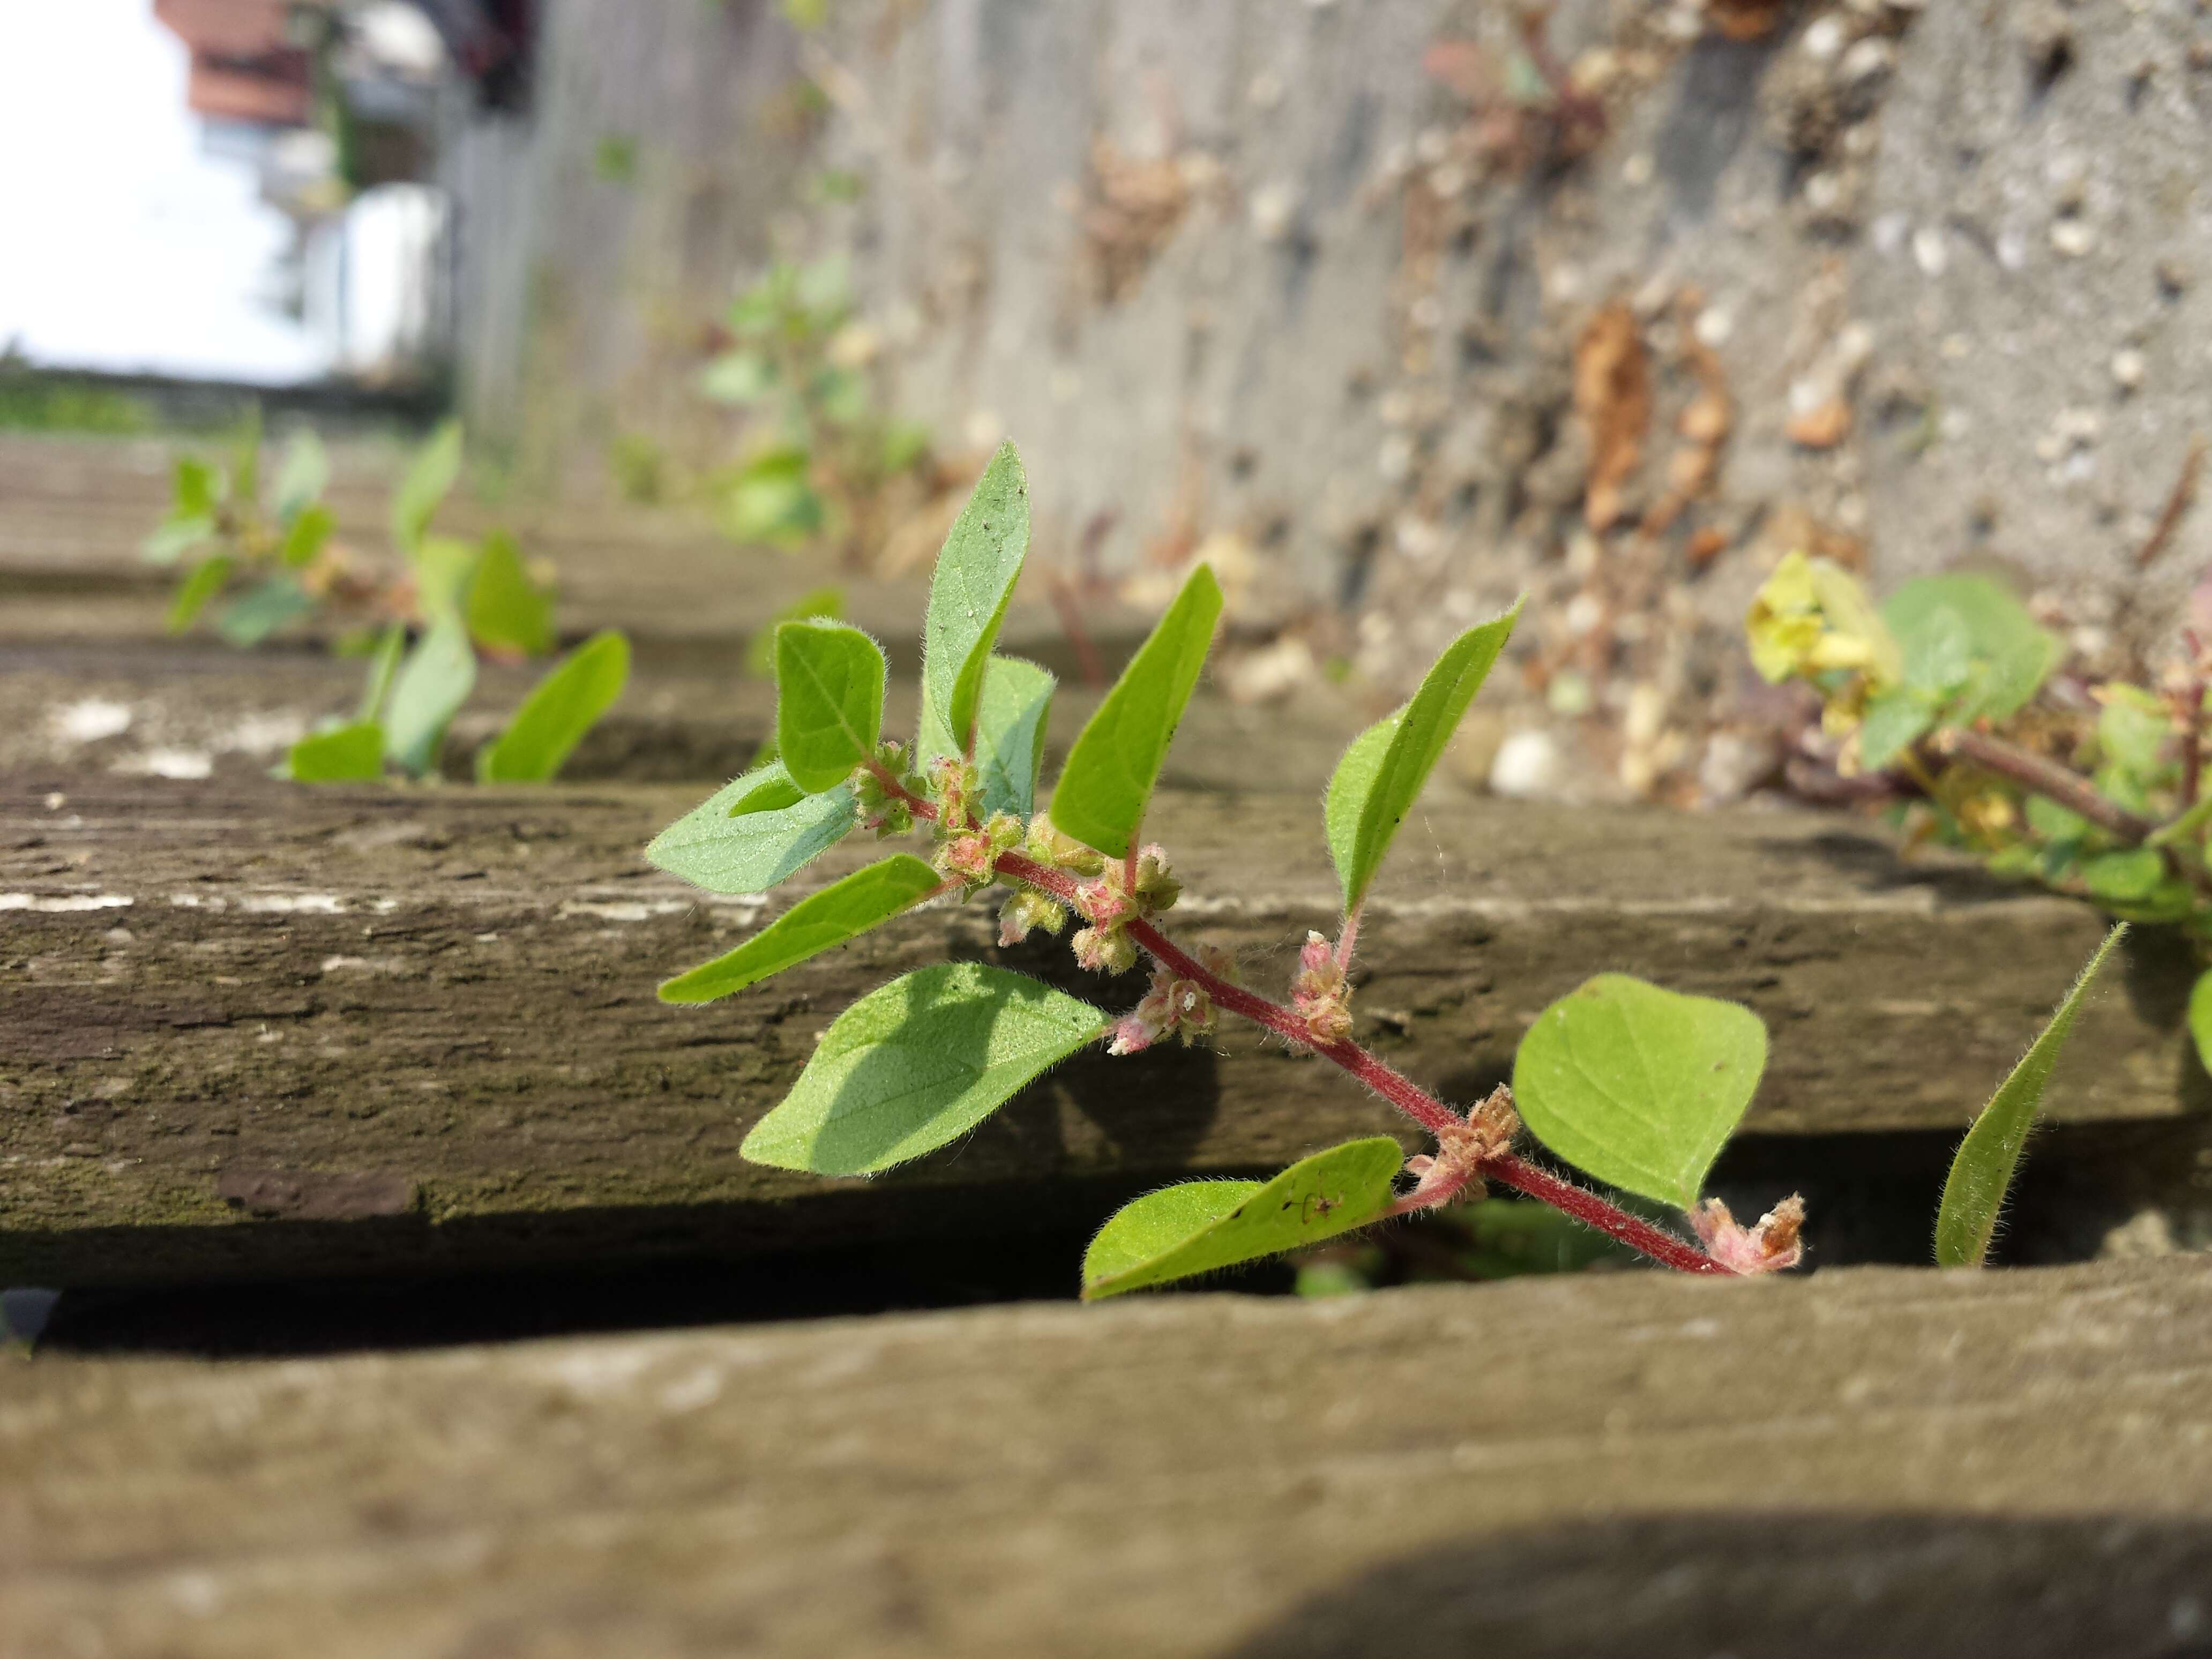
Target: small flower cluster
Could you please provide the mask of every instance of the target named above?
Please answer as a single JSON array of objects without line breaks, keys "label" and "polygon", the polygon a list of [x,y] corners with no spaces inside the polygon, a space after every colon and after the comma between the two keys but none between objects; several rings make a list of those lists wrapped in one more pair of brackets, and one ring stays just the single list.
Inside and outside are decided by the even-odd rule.
[{"label": "small flower cluster", "polygon": [[1210,994],[1200,981],[1177,975],[1174,971],[1163,966],[1153,970],[1148,991],[1133,1010],[1116,1024],[1108,1052],[1117,1056],[1139,1053],[1171,1032],[1188,1044],[1215,1031],[1217,1016]]},{"label": "small flower cluster", "polygon": [[1779,1202],[1750,1229],[1735,1221],[1726,1203],[1711,1197],[1688,1213],[1688,1219],[1709,1256],[1740,1274],[1754,1275],[1795,1267],[1802,1258],[1802,1231],[1806,1209],[1802,1196],[1794,1194]]},{"label": "small flower cluster", "polygon": [[1479,1200],[1486,1194],[1480,1172],[1483,1163],[1509,1152],[1522,1126],[1510,1087],[1501,1085],[1471,1110],[1465,1122],[1437,1132],[1437,1155],[1417,1155],[1406,1160],[1405,1169],[1418,1182],[1408,1201],[1440,1201],[1451,1195]]},{"label": "small flower cluster", "polygon": [[1347,1040],[1352,1031],[1348,983],[1345,968],[1337,960],[1330,942],[1318,932],[1310,932],[1300,954],[1300,966],[1291,982],[1291,1006],[1317,1043],[1331,1045]]},{"label": "small flower cluster", "polygon": [[[914,816],[908,795],[920,795],[924,787],[922,779],[910,772],[908,745],[887,739],[878,745],[875,759],[880,770],[864,765],[855,769],[852,777],[856,816],[862,828],[871,830],[880,839],[908,833],[913,828]],[[895,781],[908,794],[898,793],[889,781]]]},{"label": "small flower cluster", "polygon": [[1135,966],[1139,949],[1126,930],[1130,921],[1158,914],[1170,908],[1180,896],[1181,884],[1170,868],[1164,851],[1155,844],[1140,848],[1134,866],[1134,883],[1127,883],[1123,868],[1109,864],[1092,880],[1079,887],[1074,899],[1078,912],[1089,925],[1077,932],[1071,943],[1079,963],[1089,970],[1119,974]]}]

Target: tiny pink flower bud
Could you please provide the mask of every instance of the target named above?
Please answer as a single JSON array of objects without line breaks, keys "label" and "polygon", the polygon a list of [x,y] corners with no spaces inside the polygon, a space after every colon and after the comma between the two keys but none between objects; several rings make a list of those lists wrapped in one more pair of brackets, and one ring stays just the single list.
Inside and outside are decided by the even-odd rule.
[{"label": "tiny pink flower bud", "polygon": [[1152,1046],[1160,1033],[1158,1030],[1142,1016],[1141,1010],[1125,1017],[1116,1024],[1109,1048],[1109,1055],[1124,1056],[1143,1051]]},{"label": "tiny pink flower bud", "polygon": [[1227,948],[1211,943],[1200,943],[1196,951],[1200,964],[1218,978],[1231,984],[1242,983],[1241,971],[1234,953]]},{"label": "tiny pink flower bud", "polygon": [[1154,843],[1140,849],[1137,863],[1134,897],[1140,911],[1148,915],[1168,910],[1176,902],[1182,890],[1181,881],[1172,874],[1164,850]]},{"label": "tiny pink flower bud", "polygon": [[993,879],[994,854],[986,836],[977,832],[954,835],[939,844],[936,859],[938,867],[949,876],[954,876],[972,885],[986,884]]},{"label": "tiny pink flower bud", "polygon": [[1794,1194],[1774,1206],[1753,1226],[1747,1229],[1735,1220],[1728,1206],[1719,1199],[1707,1199],[1687,1215],[1692,1226],[1711,1257],[1739,1274],[1753,1275],[1795,1267],[1802,1258],[1802,1229],[1805,1211],[1802,1197]]},{"label": "tiny pink flower bud", "polygon": [[1319,933],[1310,933],[1300,955],[1301,968],[1291,981],[1291,1006],[1316,1041],[1328,1045],[1341,1042],[1351,1035],[1352,1024],[1344,969],[1336,963],[1331,944]]},{"label": "tiny pink flower bud", "polygon": [[1103,929],[1093,927],[1079,930],[1070,942],[1078,963],[1087,970],[1118,974],[1135,966],[1137,948],[1119,929]]},{"label": "tiny pink flower bud", "polygon": [[1111,872],[1099,878],[1077,887],[1074,902],[1079,913],[1099,927],[1115,927],[1128,917],[1132,908]]},{"label": "tiny pink flower bud", "polygon": [[1000,945],[1006,948],[1021,943],[1033,928],[1042,928],[1048,933],[1057,934],[1064,925],[1066,915],[1058,903],[1035,890],[1023,889],[1008,898],[1000,912]]}]

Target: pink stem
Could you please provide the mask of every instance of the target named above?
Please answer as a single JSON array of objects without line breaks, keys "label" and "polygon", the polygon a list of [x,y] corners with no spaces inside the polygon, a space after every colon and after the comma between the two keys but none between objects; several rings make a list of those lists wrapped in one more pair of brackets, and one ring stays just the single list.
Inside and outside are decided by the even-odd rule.
[{"label": "pink stem", "polygon": [[[1334,1062],[1434,1134],[1463,1124],[1459,1114],[1353,1042],[1319,1042],[1296,1012],[1215,975],[1172,942],[1148,921],[1133,919],[1126,925],[1130,936],[1170,971],[1203,985],[1217,1006],[1233,1012]],[[1731,1271],[1689,1243],[1622,1210],[1599,1196],[1507,1152],[1482,1161],[1479,1170],[1620,1241],[1662,1265],[1686,1273],[1729,1275]],[[996,860],[996,869],[1073,907],[1077,883],[1066,874],[1018,853],[1006,853]],[[1448,1190],[1429,1195],[1421,1205],[1393,1208],[1428,1207],[1451,1196]]]},{"label": "pink stem", "polygon": [[1355,904],[1345,913],[1335,950],[1335,963],[1340,969],[1349,970],[1361,916],[1361,904]]},{"label": "pink stem", "polygon": [[870,755],[864,763],[887,792],[904,802],[917,817],[934,820],[939,814],[933,803],[908,791],[880,760]]}]

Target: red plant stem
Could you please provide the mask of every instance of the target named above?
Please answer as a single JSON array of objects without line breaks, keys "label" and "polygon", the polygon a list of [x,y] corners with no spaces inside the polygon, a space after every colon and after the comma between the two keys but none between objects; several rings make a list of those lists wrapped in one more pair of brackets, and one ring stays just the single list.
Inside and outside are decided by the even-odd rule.
[{"label": "red plant stem", "polygon": [[[1135,918],[1126,924],[1128,935],[1164,966],[1204,986],[1215,1004],[1319,1054],[1344,1069],[1433,1134],[1463,1125],[1462,1115],[1353,1042],[1319,1042],[1295,1012],[1217,975],[1174,944],[1148,921]],[[1686,1273],[1728,1275],[1732,1272],[1693,1246],[1590,1193],[1508,1152],[1483,1160],[1477,1173],[1493,1177],[1628,1245],[1661,1265]],[[1006,853],[995,860],[997,872],[1038,889],[1073,908],[1078,884],[1072,877],[1019,853]],[[1433,1202],[1443,1202],[1452,1194],[1449,1189],[1434,1195]]]}]

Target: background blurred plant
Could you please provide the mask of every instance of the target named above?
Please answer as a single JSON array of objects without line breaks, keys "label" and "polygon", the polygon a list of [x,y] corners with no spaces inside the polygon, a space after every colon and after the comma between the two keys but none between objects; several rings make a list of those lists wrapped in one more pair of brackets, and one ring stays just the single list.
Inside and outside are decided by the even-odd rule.
[{"label": "background blurred plant", "polygon": [[873,371],[881,343],[875,328],[855,315],[848,262],[839,256],[802,264],[781,260],[733,301],[725,319],[726,346],[700,373],[698,388],[708,398],[744,412],[738,459],[711,473],[705,483],[720,530],[734,541],[795,549],[832,548],[846,563],[884,544],[890,524],[930,494],[930,434],[920,423],[892,417],[878,404]]},{"label": "background blurred plant", "polygon": [[[1790,555],[1759,592],[1746,621],[1753,664],[1768,681],[1808,683],[1820,696],[1820,732],[1803,745],[1830,781],[1814,790],[1876,800],[1907,838],[1956,847],[1981,858],[1992,872],[2087,900],[2118,920],[2176,925],[2191,940],[2201,963],[2212,963],[2212,868],[2208,868],[2206,832],[2212,821],[2203,764],[2212,647],[2212,580],[2193,594],[2180,653],[2143,680],[2094,679],[2069,667],[2063,646],[1998,580],[1979,574],[1946,574],[1909,580],[1877,608],[1855,578],[1832,562]],[[2212,1065],[2212,972],[2199,976],[2189,1008],[2198,1054]]]},{"label": "background blurred plant", "polygon": [[[167,619],[172,632],[184,632],[217,600],[216,630],[233,645],[253,647],[288,623],[323,613],[340,623],[339,651],[368,657],[366,687],[352,720],[330,721],[293,746],[278,774],[304,781],[363,781],[382,777],[388,765],[418,779],[438,769],[449,723],[475,689],[479,656],[510,662],[550,654],[556,644],[550,571],[526,564],[512,536],[495,527],[477,541],[430,533],[431,521],[460,477],[464,438],[458,421],[443,422],[417,450],[394,490],[389,509],[392,561],[368,559],[335,538],[336,515],[322,498],[331,479],[328,453],[311,430],[294,434],[265,494],[261,485],[262,426],[256,410],[223,464],[188,455],[174,463],[171,510],[143,547],[150,562],[184,567]],[[629,647],[622,635],[604,632],[586,642],[539,683],[499,738],[477,753],[477,776],[487,782],[549,780],[627,683]]]}]

